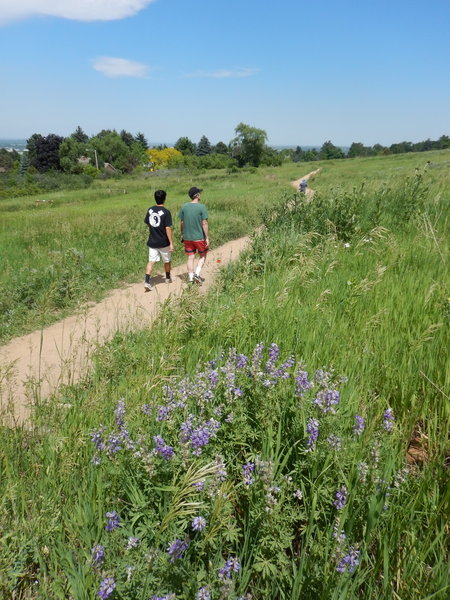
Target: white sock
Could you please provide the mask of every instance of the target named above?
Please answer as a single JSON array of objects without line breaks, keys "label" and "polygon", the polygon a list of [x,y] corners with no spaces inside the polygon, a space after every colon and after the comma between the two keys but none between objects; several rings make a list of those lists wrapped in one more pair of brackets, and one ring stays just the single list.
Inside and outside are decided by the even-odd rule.
[{"label": "white sock", "polygon": [[194,274],[195,273],[192,272],[188,273],[189,282],[190,281],[192,281],[194,276]]}]

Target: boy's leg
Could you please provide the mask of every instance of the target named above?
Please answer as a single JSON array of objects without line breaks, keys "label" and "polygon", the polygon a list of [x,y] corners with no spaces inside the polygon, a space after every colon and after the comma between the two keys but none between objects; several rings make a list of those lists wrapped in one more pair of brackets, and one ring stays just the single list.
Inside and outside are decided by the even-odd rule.
[{"label": "boy's leg", "polygon": [[192,253],[187,255],[187,265],[188,279],[189,281],[193,281],[194,277],[194,260],[195,254]]},{"label": "boy's leg", "polygon": [[200,277],[200,274],[203,267],[205,263],[206,259],[206,255],[202,255],[204,256],[200,256],[195,272],[196,277]]},{"label": "boy's leg", "polygon": [[170,247],[167,247],[159,249],[159,253],[161,257],[164,264],[165,275],[165,279],[166,283],[171,283],[171,256]]},{"label": "boy's leg", "polygon": [[145,276],[144,287],[145,291],[150,291],[152,288],[151,279],[151,275],[154,262],[149,261],[147,264]]},{"label": "boy's leg", "polygon": [[151,275],[154,263],[159,260],[159,254],[157,250],[153,248],[149,247],[149,259],[147,264],[144,285],[145,291],[150,291],[152,288],[151,279]]}]

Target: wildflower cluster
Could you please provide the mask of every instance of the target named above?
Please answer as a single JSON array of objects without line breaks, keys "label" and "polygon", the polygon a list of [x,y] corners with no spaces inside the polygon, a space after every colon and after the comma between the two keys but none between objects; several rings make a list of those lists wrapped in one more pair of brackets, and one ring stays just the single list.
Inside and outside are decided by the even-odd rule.
[{"label": "wildflower cluster", "polygon": [[[111,536],[106,532],[100,543],[91,548],[90,566],[102,581],[97,593],[100,598],[107,598],[131,581],[134,586],[150,563],[162,590],[173,589],[170,571],[186,568],[191,555],[204,552],[205,541],[214,536],[223,547],[219,556],[228,557],[221,568],[220,562],[199,577],[194,597],[198,600],[212,600],[220,585],[222,597],[237,597],[235,575],[242,567],[235,555],[236,519],[232,512],[242,496],[244,510],[258,509],[262,527],[280,528],[280,547],[290,551],[292,532],[288,530],[286,514],[295,514],[299,523],[303,520],[309,497],[309,480],[303,475],[309,461],[318,462],[324,454],[339,463],[345,482],[349,454],[354,446],[363,446],[361,437],[367,424],[363,416],[351,415],[351,422],[340,418],[341,386],[347,380],[334,374],[332,369],[319,369],[310,375],[302,363],[295,363],[293,356],[281,361],[278,344],[273,343],[267,348],[259,343],[251,355],[240,354],[234,349],[198,369],[192,377],[171,378],[157,397],[144,404],[139,420],[129,420],[138,428],[132,440],[127,427],[127,413],[124,398],[117,402],[111,432],[101,425],[91,435],[95,464],[118,463],[123,456],[139,478],[143,472],[146,482],[149,474],[159,492],[172,494],[173,482],[182,481],[180,474],[200,472],[188,484],[186,505],[189,509],[183,518],[175,517],[157,542],[131,535],[125,521],[129,503],[122,506],[120,519],[116,511],[106,512],[106,531],[122,530]],[[365,484],[366,494],[376,490],[387,499],[392,484],[381,480],[383,473],[379,466],[385,454],[386,433],[393,430],[394,417],[392,409],[386,409],[374,444],[365,444],[356,467],[359,481]],[[265,445],[265,434],[258,425],[282,414],[275,398],[287,398],[289,424],[295,436],[291,458],[281,459]],[[340,529],[335,535],[337,547],[334,557],[337,572],[352,573],[359,564],[360,551],[357,542],[350,544]],[[341,520],[346,519],[349,497],[358,501],[358,493],[338,484],[326,495],[327,511],[337,512]],[[111,560],[107,537],[117,546],[121,534],[121,570],[114,573],[116,580],[109,571]],[[154,523],[161,517],[156,500],[146,498]],[[168,600],[173,594],[152,596],[153,600]],[[219,541],[221,528],[229,527],[226,536]],[[241,456],[245,448],[251,448],[248,457]],[[252,453],[258,446],[265,455]]]},{"label": "wildflower cluster", "polygon": [[241,567],[239,562],[236,557],[229,557],[223,567],[219,569],[218,577],[221,580],[231,579],[233,573],[238,573]]}]

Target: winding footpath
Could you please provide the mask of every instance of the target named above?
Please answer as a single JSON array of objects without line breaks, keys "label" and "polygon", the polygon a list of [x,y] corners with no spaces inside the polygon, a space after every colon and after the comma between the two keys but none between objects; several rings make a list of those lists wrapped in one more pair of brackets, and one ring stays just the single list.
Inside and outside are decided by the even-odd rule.
[{"label": "winding footpath", "polygon": [[[166,284],[162,275],[154,277],[155,286],[151,292],[145,293],[142,282],[111,291],[101,302],[88,306],[82,311],[43,329],[15,338],[0,348],[0,422],[9,426],[26,425],[31,415],[32,407],[38,402],[43,402],[62,385],[74,384],[89,371],[92,355],[96,348],[111,339],[116,332],[132,331],[149,327],[158,313],[162,304],[169,298],[180,297],[185,287],[185,264],[172,269],[172,284]],[[236,259],[249,244],[250,238],[246,236],[227,243],[209,252],[207,261],[202,271],[205,281],[199,289],[203,295],[211,287],[220,268]],[[314,171],[291,183],[297,190],[301,180],[313,177],[319,171]],[[306,193],[310,196],[313,192],[309,187]]]}]

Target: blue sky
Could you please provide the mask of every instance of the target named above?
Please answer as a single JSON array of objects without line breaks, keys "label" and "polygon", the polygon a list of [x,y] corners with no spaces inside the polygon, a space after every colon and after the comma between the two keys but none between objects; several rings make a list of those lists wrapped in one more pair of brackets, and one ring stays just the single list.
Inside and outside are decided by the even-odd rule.
[{"label": "blue sky", "polygon": [[270,145],[319,145],[328,140],[345,147],[355,141],[370,145],[439,138],[450,133],[450,0],[277,0],[0,0],[0,138],[28,138],[32,133],[70,135],[78,125],[90,136],[105,128],[144,133],[149,143],[173,143],[183,135],[196,142],[205,134],[212,143],[230,141],[239,122],[266,130]]}]

